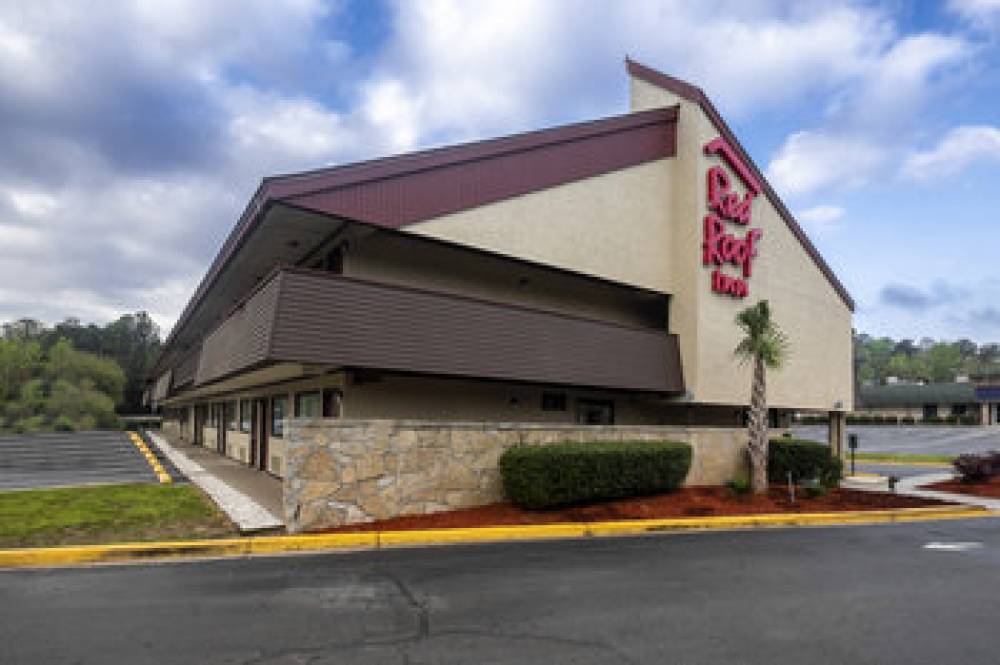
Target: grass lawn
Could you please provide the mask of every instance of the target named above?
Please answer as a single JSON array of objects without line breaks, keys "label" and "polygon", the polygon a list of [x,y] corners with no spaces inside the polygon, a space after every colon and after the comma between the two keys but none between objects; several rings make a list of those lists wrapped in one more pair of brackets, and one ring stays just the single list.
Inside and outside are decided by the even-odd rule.
[{"label": "grass lawn", "polygon": [[193,485],[128,484],[0,492],[0,548],[31,547],[155,540],[195,539],[238,535],[237,531],[223,514]]},{"label": "grass lawn", "polygon": [[[875,462],[918,463],[936,463],[946,465],[950,464],[956,455],[911,454],[898,453],[860,452],[855,454],[858,461]],[[850,459],[850,454],[848,451],[848,459]]]}]

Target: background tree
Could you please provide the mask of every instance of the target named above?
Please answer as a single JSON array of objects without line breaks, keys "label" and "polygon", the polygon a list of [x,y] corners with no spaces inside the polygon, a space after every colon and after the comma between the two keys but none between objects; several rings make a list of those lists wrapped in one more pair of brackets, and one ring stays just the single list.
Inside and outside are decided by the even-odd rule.
[{"label": "background tree", "polygon": [[161,348],[159,329],[146,311],[122,316],[117,320],[102,326],[94,324],[83,324],[77,318],[68,318],[51,328],[47,328],[40,322],[30,319],[23,319],[3,325],[4,339],[34,340],[39,344],[41,352],[47,353],[61,340],[68,340],[76,350],[111,358],[124,370],[126,379],[122,396],[115,399],[119,413],[140,413],[144,411],[142,399],[147,377]]},{"label": "background tree", "polygon": [[745,363],[753,363],[753,373],[749,425],[749,449],[751,465],[751,482],[755,493],[766,493],[768,486],[767,470],[768,454],[768,412],[766,396],[766,370],[780,368],[787,354],[787,338],[772,319],[768,300],[761,300],[755,305],[746,308],[737,315],[736,320],[744,335],[734,352]]},{"label": "background tree", "polygon": [[860,385],[885,384],[891,377],[910,382],[954,382],[959,376],[979,373],[1000,372],[1000,345],[993,343],[980,344],[968,339],[953,341],[936,341],[927,337],[921,338],[919,345],[909,338],[897,341],[887,338],[877,338],[861,333],[855,335],[855,351],[857,366],[857,378]]},{"label": "background tree", "polygon": [[118,428],[119,422],[114,409],[121,400],[126,380],[124,372],[114,360],[76,350],[70,341],[65,339],[56,342],[44,353],[38,340],[15,338],[0,340],[0,432],[19,433],[58,430],[72,431],[99,428]]}]

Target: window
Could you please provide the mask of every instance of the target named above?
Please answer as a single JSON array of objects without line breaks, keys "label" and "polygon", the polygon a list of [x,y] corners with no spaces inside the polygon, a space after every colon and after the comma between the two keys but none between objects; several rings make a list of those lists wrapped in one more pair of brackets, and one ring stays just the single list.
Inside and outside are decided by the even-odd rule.
[{"label": "window", "polygon": [[951,415],[960,417],[967,415],[968,409],[966,404],[953,404],[951,407]]},{"label": "window", "polygon": [[248,399],[240,400],[240,431],[245,432],[250,432],[252,425],[252,402]]},{"label": "window", "polygon": [[317,418],[321,416],[322,410],[322,400],[320,391],[313,391],[309,392],[297,393],[295,397],[295,416],[306,418]]},{"label": "window", "polygon": [[929,419],[933,419],[938,417],[938,406],[935,404],[924,404],[923,407],[923,419],[927,420]]},{"label": "window", "polygon": [[238,403],[235,401],[225,403],[224,407],[227,427],[228,430],[235,431],[238,429],[239,424]]},{"label": "window", "polygon": [[558,392],[542,392],[542,411],[552,411],[563,412],[567,410],[567,398],[566,393]]},{"label": "window", "polygon": [[343,399],[342,392],[337,389],[325,389],[323,392],[323,418],[340,418],[342,414],[342,407]]},{"label": "window", "polygon": [[283,426],[286,415],[288,398],[285,396],[278,396],[271,399],[271,435],[279,438],[283,436]]},{"label": "window", "polygon": [[211,427],[217,427],[218,423],[217,416],[217,404],[210,404],[208,407],[208,425]]},{"label": "window", "polygon": [[614,402],[610,400],[602,400],[580,399],[577,404],[577,422],[581,424],[590,425],[614,425]]}]

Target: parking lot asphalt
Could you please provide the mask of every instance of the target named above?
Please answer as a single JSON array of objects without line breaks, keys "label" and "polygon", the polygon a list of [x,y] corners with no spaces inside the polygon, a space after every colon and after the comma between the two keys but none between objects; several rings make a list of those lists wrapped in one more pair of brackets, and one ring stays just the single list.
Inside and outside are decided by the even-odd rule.
[{"label": "parking lot asphalt", "polygon": [[[158,482],[148,462],[123,431],[93,431],[91,432],[61,433],[0,437],[0,490],[23,489],[113,483]],[[168,469],[172,476],[178,478],[173,469]]]},{"label": "parking lot asphalt", "polygon": [[[1000,427],[929,426],[848,426],[847,433],[859,435],[859,452],[872,452],[957,455],[957,454],[1000,450]],[[827,426],[804,426],[793,428],[793,435],[815,440],[825,441],[827,437]]]},{"label": "parking lot asphalt", "polygon": [[[951,465],[943,463],[938,466],[911,466],[891,464],[862,463],[858,462],[856,466],[857,472],[864,473],[874,473],[883,476],[895,476],[899,478],[903,478],[926,475],[931,473],[950,472],[952,469]],[[850,474],[850,464],[845,465],[845,474]]]},{"label": "parking lot asphalt", "polygon": [[1000,612],[1000,520],[982,520],[853,527],[695,533],[625,538],[404,549],[387,551],[64,569],[0,571],[0,662],[26,665],[60,663],[112,665],[215,663],[269,665],[356,663],[518,663],[740,665],[883,665],[887,663],[989,665],[997,663],[995,625]]}]

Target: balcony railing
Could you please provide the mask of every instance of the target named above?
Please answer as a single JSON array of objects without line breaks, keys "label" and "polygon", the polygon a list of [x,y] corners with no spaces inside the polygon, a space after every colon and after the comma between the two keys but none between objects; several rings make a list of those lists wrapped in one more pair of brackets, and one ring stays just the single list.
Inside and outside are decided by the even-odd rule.
[{"label": "balcony railing", "polygon": [[270,363],[287,362],[437,375],[673,393],[684,391],[677,338],[663,331],[629,326],[521,306],[302,269],[287,268],[276,271],[238,308],[204,339],[194,385],[210,383]]}]

